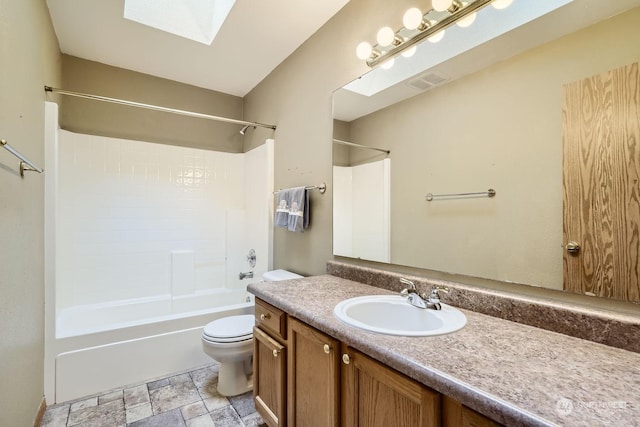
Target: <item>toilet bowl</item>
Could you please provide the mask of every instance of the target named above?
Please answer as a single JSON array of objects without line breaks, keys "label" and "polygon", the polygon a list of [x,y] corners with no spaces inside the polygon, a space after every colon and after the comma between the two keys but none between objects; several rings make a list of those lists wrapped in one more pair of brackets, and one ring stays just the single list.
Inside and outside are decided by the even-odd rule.
[{"label": "toilet bowl", "polygon": [[[255,315],[239,315],[225,317],[208,323],[204,328],[201,338],[203,351],[213,359],[219,362],[218,386],[217,387],[218,393],[224,396],[233,396],[245,393],[252,389],[252,381],[253,327],[255,323]],[[267,271],[263,276],[263,281],[275,281],[299,278],[303,276],[284,270]]]}]

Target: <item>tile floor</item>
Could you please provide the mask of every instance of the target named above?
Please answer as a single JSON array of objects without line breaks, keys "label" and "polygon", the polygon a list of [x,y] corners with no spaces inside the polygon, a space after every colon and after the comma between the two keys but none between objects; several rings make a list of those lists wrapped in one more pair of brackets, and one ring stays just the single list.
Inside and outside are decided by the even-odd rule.
[{"label": "tile floor", "polygon": [[146,383],[110,391],[73,401],[49,406],[45,413],[41,427],[223,427],[266,427],[261,417],[256,412],[251,392],[238,396],[228,398],[217,394],[218,365],[214,364],[199,369]]}]

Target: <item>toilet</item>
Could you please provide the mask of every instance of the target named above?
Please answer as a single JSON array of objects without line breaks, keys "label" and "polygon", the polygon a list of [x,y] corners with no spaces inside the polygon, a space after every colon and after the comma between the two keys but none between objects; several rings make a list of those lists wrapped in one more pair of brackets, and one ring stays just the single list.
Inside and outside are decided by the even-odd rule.
[{"label": "toilet", "polygon": [[[224,396],[233,396],[245,393],[252,389],[252,382],[249,378],[252,373],[253,333],[253,327],[255,323],[255,316],[251,314],[224,317],[208,323],[204,328],[201,338],[203,350],[209,356],[219,362],[218,387],[218,393]],[[266,272],[262,277],[265,282],[294,279],[304,277],[282,269]]]}]

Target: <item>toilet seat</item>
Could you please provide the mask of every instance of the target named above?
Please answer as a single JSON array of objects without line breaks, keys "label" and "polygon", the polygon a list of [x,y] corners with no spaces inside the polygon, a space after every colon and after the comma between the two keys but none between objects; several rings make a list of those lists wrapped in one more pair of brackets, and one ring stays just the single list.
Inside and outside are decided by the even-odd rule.
[{"label": "toilet seat", "polygon": [[235,316],[231,316],[219,319],[211,322],[206,325],[203,332],[202,337],[205,341],[220,343],[229,343],[245,341],[253,339],[253,327],[255,324],[255,317],[252,315],[239,315]]}]

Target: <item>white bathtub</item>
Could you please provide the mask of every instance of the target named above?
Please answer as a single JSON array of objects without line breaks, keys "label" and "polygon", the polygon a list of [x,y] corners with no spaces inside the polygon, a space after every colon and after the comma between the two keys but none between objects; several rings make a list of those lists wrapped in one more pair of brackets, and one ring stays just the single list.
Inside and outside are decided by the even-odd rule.
[{"label": "white bathtub", "polygon": [[195,368],[213,362],[202,350],[200,338],[203,327],[209,322],[228,315],[252,314],[254,304],[253,297],[245,291],[222,290],[214,293],[176,297],[164,296],[104,304],[73,307],[61,310],[56,317],[56,337],[53,344],[55,363],[55,393],[54,402],[48,397],[48,403],[62,402]]}]

